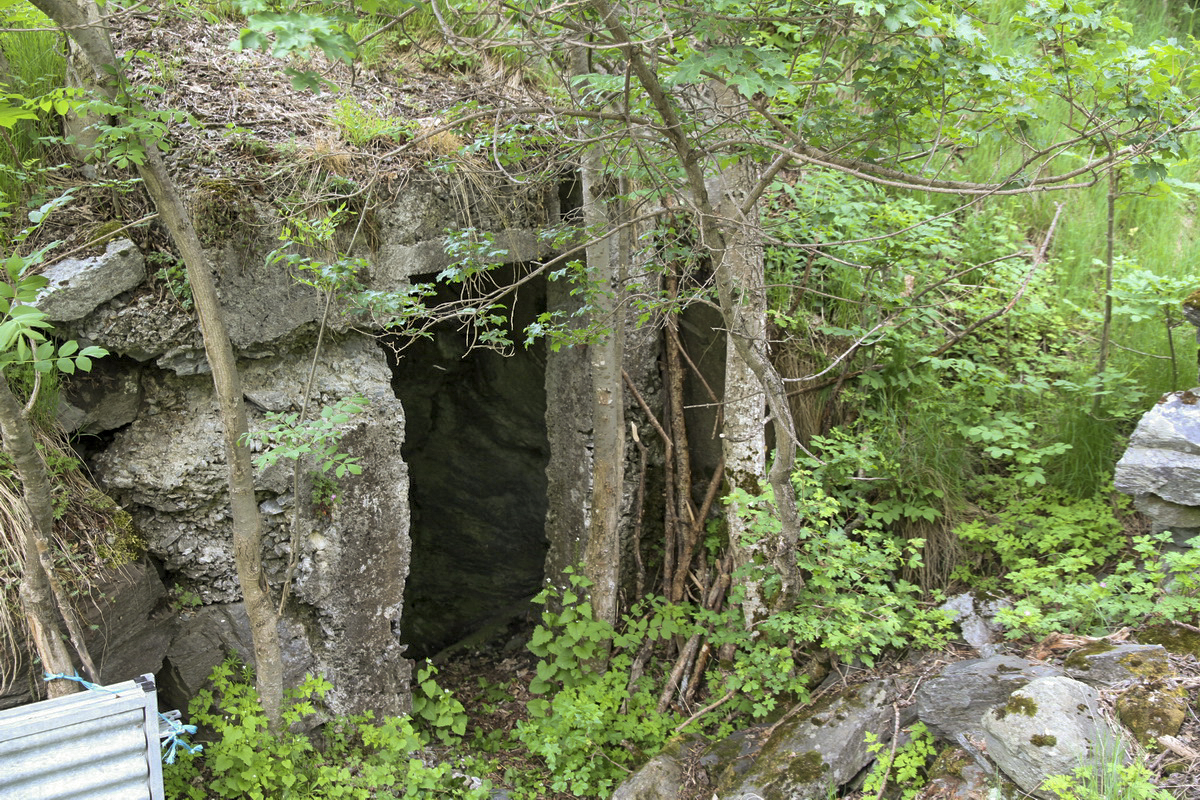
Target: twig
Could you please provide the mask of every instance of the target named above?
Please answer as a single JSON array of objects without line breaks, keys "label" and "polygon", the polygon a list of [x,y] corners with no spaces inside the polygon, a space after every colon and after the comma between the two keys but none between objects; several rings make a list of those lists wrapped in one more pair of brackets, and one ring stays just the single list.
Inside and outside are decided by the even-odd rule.
[{"label": "twig", "polygon": [[673,730],[674,735],[679,733],[698,718],[720,706],[734,696],[736,690],[729,689],[724,696],[699,710]]},{"label": "twig", "polygon": [[43,264],[43,268],[50,266],[72,255],[88,248],[106,239],[111,239],[120,233],[128,229],[150,221],[158,217],[157,212],[145,216],[110,232],[89,241],[71,250],[61,254]]},{"label": "twig", "polygon": [[890,774],[894,760],[897,745],[899,730],[899,713],[898,704],[894,702],[892,704],[894,715],[894,727],[888,763],[883,773],[878,791],[874,800],[881,800],[887,785],[887,779]]}]

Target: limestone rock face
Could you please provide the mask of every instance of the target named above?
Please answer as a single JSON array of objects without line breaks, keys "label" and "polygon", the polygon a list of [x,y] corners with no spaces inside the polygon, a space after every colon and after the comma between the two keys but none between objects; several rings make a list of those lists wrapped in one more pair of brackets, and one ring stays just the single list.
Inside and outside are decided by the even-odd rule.
[{"label": "limestone rock face", "polygon": [[1153,520],[1156,530],[1171,530],[1175,535],[1175,544],[1180,547],[1190,538],[1200,533],[1200,401],[1200,389],[1167,395],[1141,418],[1131,438],[1129,446],[1117,465],[1114,479],[1116,488],[1134,497],[1135,506]]},{"label": "limestone rock face", "polygon": [[137,247],[128,238],[110,242],[103,255],[81,259],[66,259],[45,270],[43,274],[51,283],[39,294],[36,305],[54,322],[66,322],[82,318],[102,304],[142,283],[146,275],[143,258]]},{"label": "limestone rock face", "polygon": [[[865,733],[871,732],[883,743],[890,743],[896,722],[892,703],[897,698],[891,681],[879,680],[853,687],[815,705],[813,709],[781,725],[763,746],[749,769],[736,777],[720,776],[717,794],[724,800],[807,800],[826,797],[827,788],[840,786],[851,779],[875,758],[867,749]],[[915,720],[911,709],[900,709],[899,725],[903,727]]]},{"label": "limestone rock face", "polygon": [[[302,503],[294,594],[301,604],[289,622],[305,628],[313,660],[298,669],[322,671],[335,687],[329,698],[335,710],[350,712],[372,707],[380,715],[406,710],[408,667],[397,634],[409,557],[407,470],[400,456],[404,419],[400,404],[391,391],[386,359],[370,340],[360,338],[328,343],[314,386],[314,415],[322,405],[359,394],[369,399],[368,408],[347,424],[340,450],[360,458],[364,474],[344,478],[337,484],[337,500],[326,514],[311,514],[313,463],[301,462],[299,498],[293,495],[291,462],[281,462],[255,476],[264,526],[264,569],[275,593],[279,590],[292,555],[291,511]],[[231,548],[225,461],[218,414],[209,379],[156,372],[143,377],[144,400],[137,420],[118,433],[93,466],[102,486],[128,507],[152,554],[206,604],[238,602],[240,594]],[[297,351],[293,356],[242,364],[244,392],[270,408],[251,408],[251,430],[265,426],[264,410],[300,409],[310,351]]]},{"label": "limestone rock face", "polygon": [[983,718],[984,736],[990,757],[1021,789],[1045,800],[1050,800],[1054,795],[1038,790],[1045,779],[1053,775],[1070,774],[1082,763],[1110,758],[1121,750],[1120,732],[1100,714],[1097,691],[1080,682],[1063,676],[1037,678],[1011,694],[1008,700],[989,709]]},{"label": "limestone rock face", "polygon": [[989,658],[963,661],[949,665],[937,676],[922,683],[916,694],[916,706],[918,715],[930,731],[948,741],[956,743],[961,735],[981,736],[983,714],[992,706],[1005,701],[1013,691],[1023,687],[1036,678],[1063,674],[1061,670],[1012,656],[997,655]]}]

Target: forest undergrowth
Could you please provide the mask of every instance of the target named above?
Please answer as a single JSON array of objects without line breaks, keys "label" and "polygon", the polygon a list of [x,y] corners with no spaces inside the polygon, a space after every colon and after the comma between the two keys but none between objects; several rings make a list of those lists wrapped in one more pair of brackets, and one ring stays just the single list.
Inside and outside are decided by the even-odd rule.
[{"label": "forest undergrowth", "polygon": [[[417,666],[412,717],[329,719],[319,701],[330,685],[318,676],[295,688],[285,730],[270,732],[244,665],[224,663],[188,711],[203,731],[204,751],[182,753],[166,771],[170,797],[486,797],[499,786],[512,798],[606,797],[634,769],[679,736],[720,738],[748,725],[771,722],[811,698],[828,675],[886,669],[915,654],[954,649],[952,622],[939,606],[952,594],[968,590],[1008,601],[999,618],[1014,649],[1027,650],[1054,633],[1093,636],[1156,625],[1200,626],[1200,549],[1170,553],[1112,485],[1112,470],[1136,421],[1157,397],[1195,384],[1196,344],[1178,309],[1195,285],[1197,169],[1192,159],[1181,156],[1153,181],[1118,193],[1099,186],[1052,201],[1039,194],[974,207],[859,182],[818,168],[780,172],[763,210],[773,361],[793,389],[789,400],[806,455],[792,467],[792,482],[802,526],[796,557],[804,582],[794,603],[746,630],[723,525],[714,513],[703,533],[701,568],[671,585],[633,597],[617,625],[596,618],[579,574],[567,589],[546,591],[518,650],[480,661]],[[0,183],[10,212],[40,205],[54,189],[59,140],[33,124],[5,130]],[[419,16],[372,44],[371,55],[382,66],[405,58],[427,70],[470,74],[485,59],[437,44],[437,22]],[[415,127],[364,104],[344,102],[338,116],[346,140],[411,136]],[[718,501],[741,508],[749,535],[768,536],[777,524],[766,487],[758,494],[735,488]],[[1136,36],[1190,35],[1195,11],[1147,2]],[[45,43],[2,35],[9,62],[22,65],[19,93],[47,92],[34,79],[58,68],[31,60]],[[984,180],[1002,170],[1004,155],[982,141],[954,166],[963,178]],[[552,132],[526,128],[490,135],[489,146],[542,148]],[[1112,356],[1097,362],[1106,298],[1112,302]],[[1154,797],[1151,775],[1138,774],[1128,796]],[[643,555],[652,573],[665,559],[661,546],[649,545]],[[236,20],[238,12],[221,5],[196,11]],[[1000,3],[988,9],[999,18],[1024,4]],[[454,168],[453,156],[430,154],[434,167]],[[1063,797],[1099,798],[1071,783]],[[245,147],[278,151],[231,130]],[[845,241],[816,252],[794,244]],[[322,189],[354,182],[325,175]],[[488,675],[475,675],[469,665],[487,662]],[[1049,122],[1066,111],[1045,107]],[[0,489],[10,489],[0,460]]]}]

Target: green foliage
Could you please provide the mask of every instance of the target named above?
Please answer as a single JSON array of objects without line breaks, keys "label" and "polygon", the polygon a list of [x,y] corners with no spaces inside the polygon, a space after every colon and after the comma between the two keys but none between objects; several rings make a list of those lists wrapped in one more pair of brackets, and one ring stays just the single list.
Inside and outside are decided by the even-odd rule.
[{"label": "green foliage", "polygon": [[429,661],[417,670],[417,679],[413,693],[413,713],[415,718],[421,720],[438,739],[446,744],[453,744],[461,740],[466,732],[467,718],[464,706],[448,690],[439,687],[435,679],[438,670]]},{"label": "green foliage", "polygon": [[339,452],[337,448],[346,432],[344,426],[350,423],[353,417],[365,410],[368,400],[360,395],[355,395],[322,407],[317,418],[301,420],[299,412],[267,412],[265,416],[268,427],[263,430],[246,434],[243,443],[259,442],[262,450],[254,459],[255,466],[263,470],[282,459],[295,460],[311,456],[322,473],[333,472],[338,479],[348,474],[357,475],[363,472],[358,457]]},{"label": "green foliage", "polygon": [[194,307],[194,301],[187,276],[186,267],[176,256],[160,251],[156,251],[147,256],[146,260],[151,267],[158,267],[153,274],[155,278],[163,282],[171,295],[185,313],[190,313]]},{"label": "green foliage", "polygon": [[985,557],[980,572],[961,568],[955,577],[980,588],[1000,592],[1013,598],[1014,604],[997,615],[1012,637],[1064,631],[1091,634],[1143,622],[1154,615],[1185,622],[1200,613],[1200,585],[1193,572],[1200,564],[1200,553],[1160,551],[1171,538],[1169,534],[1135,536],[1127,542],[1111,498],[1106,495],[1078,500],[1050,490],[1033,498],[1010,486],[1002,488],[994,499],[999,509],[988,516],[962,524],[955,530],[962,542]]},{"label": "green foliage", "polygon": [[1052,794],[1058,800],[1172,800],[1172,794],[1156,787],[1153,774],[1139,758],[1127,758],[1124,748],[1119,743],[1103,742],[1090,761],[1080,764],[1071,775],[1058,775],[1049,777],[1042,783],[1040,790]]},{"label": "green foliage", "polygon": [[[945,614],[923,602],[918,587],[896,576],[902,567],[919,565],[921,540],[903,540],[886,532],[878,520],[865,516],[866,504],[857,506],[858,516],[826,491],[813,473],[801,470],[793,474],[800,517],[804,522],[796,558],[806,580],[794,608],[780,610],[759,624],[758,629],[776,647],[789,642],[793,647],[816,646],[848,661],[860,660],[870,666],[886,651],[912,646],[931,647],[944,643],[948,622]],[[737,505],[752,533],[766,534],[779,524],[771,515],[769,490],[756,498],[736,488],[726,501]],[[863,521],[853,533],[847,532],[846,525],[852,515]]]},{"label": "green foliage", "polygon": [[345,95],[336,102],[331,116],[331,120],[340,133],[343,140],[350,144],[358,146],[368,145],[378,140],[400,142],[411,138],[415,125],[410,122],[397,117],[387,116],[351,97]]},{"label": "green foliage", "polygon": [[310,498],[315,514],[329,519],[338,502],[338,485],[330,476],[322,472],[314,472],[310,475],[312,486]]},{"label": "green foliage", "polygon": [[488,784],[469,789],[447,763],[427,767],[420,757],[426,742],[406,717],[393,717],[376,724],[370,713],[326,721],[319,743],[308,735],[291,729],[317,712],[319,702],[332,687],[326,680],[310,676],[290,693],[280,734],[270,733],[248,669],[230,660],[215,668],[211,678],[214,688],[200,691],[189,705],[192,723],[211,727],[217,738],[200,753],[182,753],[176,764],[164,766],[164,781],[168,796],[201,800],[208,798],[245,798],[261,800],[280,798],[344,798],[358,800],[387,797],[424,798],[432,796],[481,800],[489,796]]},{"label": "green foliage", "polygon": [[901,788],[900,800],[914,800],[921,792],[927,781],[927,769],[937,755],[934,737],[920,721],[908,729],[911,737],[907,743],[896,748],[894,753],[890,752],[873,732],[865,733],[868,751],[876,756],[876,762],[863,784],[862,790],[864,797],[877,796],[885,783]]},{"label": "green foliage", "polygon": [[685,608],[651,600],[632,609],[619,633],[605,621],[595,619],[590,603],[582,596],[589,584],[582,576],[569,572],[570,587],[560,593],[551,588],[541,592],[537,601],[546,604],[542,625],[535,630],[528,647],[540,659],[530,691],[547,696],[528,703],[530,719],[519,723],[513,734],[531,753],[542,758],[550,772],[550,789],[580,796],[608,796],[630,768],[659,751],[679,723],[677,714],[657,712],[657,695],[649,678],[631,681],[633,655],[642,645],[698,630]]}]

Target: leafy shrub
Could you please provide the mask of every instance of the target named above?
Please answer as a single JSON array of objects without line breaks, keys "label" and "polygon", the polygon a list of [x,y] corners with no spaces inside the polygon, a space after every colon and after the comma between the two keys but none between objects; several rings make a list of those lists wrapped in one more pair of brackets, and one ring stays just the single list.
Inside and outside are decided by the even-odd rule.
[{"label": "leafy shrub", "polygon": [[514,732],[515,739],[544,760],[550,772],[550,789],[582,796],[607,796],[628,773],[628,767],[656,754],[680,721],[676,714],[657,712],[657,694],[649,678],[631,681],[632,655],[647,639],[658,640],[692,632],[696,625],[688,619],[690,609],[653,599],[634,608],[624,621],[624,630],[619,634],[609,623],[595,619],[590,603],[582,596],[590,584],[583,576],[569,572],[570,587],[561,593],[549,588],[536,599],[548,605],[528,647],[540,659],[530,691],[547,696],[529,702],[530,720],[520,722]]},{"label": "leafy shrub", "polygon": [[165,765],[164,780],[168,796],[196,800],[208,798],[248,798],[258,800],[273,798],[349,798],[363,800],[379,797],[426,798],[432,796],[481,800],[489,795],[488,785],[469,789],[446,762],[428,767],[418,756],[427,743],[408,717],[393,717],[376,724],[371,713],[335,719],[324,726],[320,744],[305,734],[290,730],[305,717],[316,712],[315,703],[332,688],[326,680],[309,676],[300,687],[288,693],[291,702],[284,711],[281,732],[270,732],[248,668],[228,660],[214,669],[211,690],[200,691],[188,707],[194,723],[212,728],[217,738],[200,753],[181,753],[176,765]]},{"label": "leafy shrub", "polygon": [[[883,530],[880,520],[857,514],[861,526],[848,532],[848,510],[841,500],[826,493],[816,475],[802,469],[793,474],[800,516],[804,523],[796,557],[806,579],[795,605],[766,618],[757,628],[772,641],[801,647],[810,645],[829,651],[846,661],[861,660],[870,667],[885,650],[912,646],[939,646],[949,623],[944,613],[923,602],[919,588],[898,576],[902,567],[920,564],[921,540],[904,540]],[[730,496],[747,515],[751,530],[775,523],[768,516],[769,503],[762,503],[738,489]]]},{"label": "leafy shrub", "polygon": [[908,743],[897,747],[893,753],[884,754],[886,747],[873,732],[866,732],[868,751],[876,755],[877,759],[862,788],[863,797],[878,796],[886,782],[901,788],[901,800],[914,800],[921,792],[927,781],[927,768],[937,754],[934,737],[921,722],[917,722],[909,730],[911,737]]},{"label": "leafy shrub", "polygon": [[997,615],[1013,638],[1028,634],[1040,636],[1059,631],[1096,633],[1125,625],[1137,624],[1154,615],[1186,621],[1200,612],[1200,585],[1195,572],[1200,566],[1200,551],[1163,552],[1161,547],[1171,540],[1170,533],[1136,536],[1127,541],[1117,512],[1129,503],[1124,497],[1114,503],[1107,494],[1077,500],[1050,489],[1030,498],[1008,484],[995,485],[992,496],[1003,507],[988,518],[971,520],[955,529],[961,540],[985,558],[984,574],[975,574],[962,567],[955,576],[980,588],[994,590],[1014,598],[1014,604]]}]

